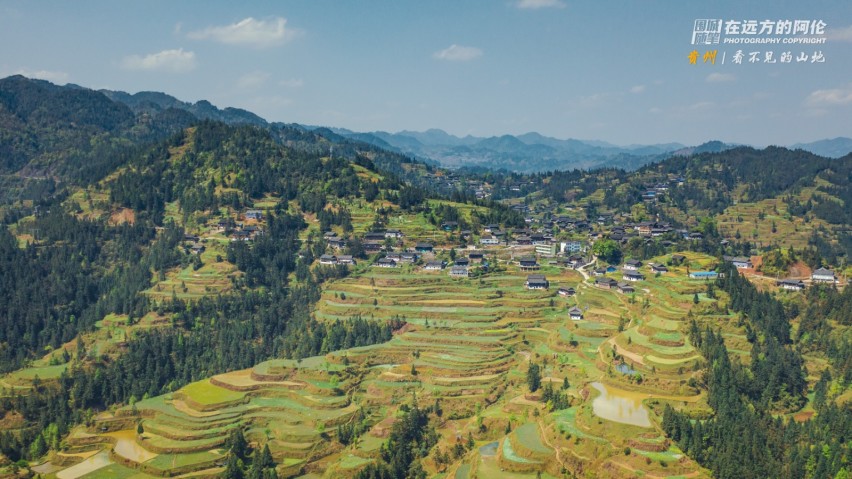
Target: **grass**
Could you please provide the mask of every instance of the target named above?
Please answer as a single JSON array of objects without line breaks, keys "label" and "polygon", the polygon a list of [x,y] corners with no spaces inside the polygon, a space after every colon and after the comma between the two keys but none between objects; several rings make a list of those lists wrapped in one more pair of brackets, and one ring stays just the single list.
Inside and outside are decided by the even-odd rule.
[{"label": "grass", "polygon": [[203,405],[212,405],[226,403],[236,401],[245,397],[244,393],[233,391],[211,384],[209,380],[205,380],[193,383],[182,388],[179,392],[196,402]]}]

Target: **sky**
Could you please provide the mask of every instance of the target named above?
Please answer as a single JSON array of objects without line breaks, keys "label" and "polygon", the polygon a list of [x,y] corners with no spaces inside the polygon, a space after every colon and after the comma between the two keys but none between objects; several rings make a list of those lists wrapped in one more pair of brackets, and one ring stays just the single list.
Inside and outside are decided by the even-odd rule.
[{"label": "sky", "polygon": [[[852,1],[818,1],[605,1],[541,0],[371,1],[291,0],[236,2],[214,1],[0,1],[0,76],[20,74],[59,83],[127,91],[161,91],[189,102],[205,99],[220,107],[232,106],[250,110],[270,121],[339,127],[360,131],[443,130],[456,135],[494,136],[535,131],[552,137],[607,141],[619,145],[678,142],[690,145],[715,140],[759,146],[784,145],[852,134]],[[823,35],[736,34],[725,29],[767,20],[777,29],[780,22],[802,20],[825,23]],[[723,20],[720,44],[693,44],[694,26],[701,19]],[[724,44],[725,39],[822,38],[823,44]],[[746,58],[739,65],[732,60],[740,49]],[[787,51],[794,57],[789,63],[780,61]],[[695,50],[698,56],[693,65],[688,55]],[[751,52],[757,52],[757,62],[749,62]]]}]

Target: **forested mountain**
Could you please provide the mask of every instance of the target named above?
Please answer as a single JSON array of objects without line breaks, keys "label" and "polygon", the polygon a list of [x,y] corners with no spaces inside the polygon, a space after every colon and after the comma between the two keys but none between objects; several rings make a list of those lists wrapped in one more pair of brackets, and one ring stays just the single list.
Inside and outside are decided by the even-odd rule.
[{"label": "forested mountain", "polygon": [[[297,477],[307,473],[359,478],[496,477],[505,472],[558,477],[845,478],[849,470],[852,292],[844,283],[810,284],[806,292],[782,292],[774,279],[747,267],[742,275],[725,257],[761,257],[763,270],[786,274],[794,263],[805,270],[833,267],[841,277],[852,250],[852,155],[830,160],[799,149],[738,147],[712,142],[687,151],[675,144],[622,149],[600,142],[563,141],[536,135],[455,138],[439,130],[363,135],[337,129],[270,123],[247,111],[182,102],[162,93],[101,92],[18,77],[0,79],[0,475],[54,474],[89,455],[110,464],[94,471],[101,477],[172,476],[188,472],[231,478]],[[416,159],[414,150],[440,147],[459,154],[491,155],[488,167],[451,171]],[[541,160],[531,170],[569,151],[602,168],[522,174],[490,167]],[[618,415],[598,406],[618,396]],[[694,271],[717,275],[715,281],[691,277]],[[649,274],[631,275],[628,263]]]}]

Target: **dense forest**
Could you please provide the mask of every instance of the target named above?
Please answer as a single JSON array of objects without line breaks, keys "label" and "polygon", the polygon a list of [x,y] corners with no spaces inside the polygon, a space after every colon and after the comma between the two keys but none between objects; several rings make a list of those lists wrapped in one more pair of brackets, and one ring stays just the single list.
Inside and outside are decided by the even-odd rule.
[{"label": "dense forest", "polygon": [[[832,478],[841,471],[852,429],[852,418],[846,409],[826,399],[827,389],[833,377],[848,378],[849,358],[830,353],[832,368],[823,370],[815,392],[819,396],[814,402],[816,416],[802,423],[775,416],[777,411],[796,410],[804,401],[807,388],[801,355],[791,344],[789,319],[797,314],[769,294],[760,292],[731,266],[724,270],[725,277],[718,280],[715,286],[730,295],[730,307],[741,314],[753,346],[750,366],[731,360],[722,335],[708,326],[703,329],[693,322],[689,338],[704,357],[707,365],[703,381],[709,392],[708,401],[714,412],[711,418],[691,418],[667,405],[662,424],[665,431],[693,458],[713,471],[717,478]],[[826,319],[826,311],[814,312]],[[847,341],[844,353],[850,351]]]}]

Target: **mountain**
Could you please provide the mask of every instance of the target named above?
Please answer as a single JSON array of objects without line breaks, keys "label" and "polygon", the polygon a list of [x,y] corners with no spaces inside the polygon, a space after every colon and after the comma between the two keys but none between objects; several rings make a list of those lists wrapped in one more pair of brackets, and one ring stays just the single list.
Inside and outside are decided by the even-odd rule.
[{"label": "mountain", "polygon": [[494,170],[504,169],[509,171],[530,173],[544,171],[614,167],[634,169],[648,163],[659,161],[673,152],[685,148],[683,144],[675,143],[619,147],[603,141],[588,141],[573,139],[558,139],[531,132],[520,135],[504,135],[491,137],[455,136],[439,129],[431,129],[421,132],[404,130],[397,133],[382,132],[360,133],[337,129],[338,134],[369,143],[389,148],[425,161],[431,160],[447,168],[486,168]]},{"label": "mountain", "polygon": [[671,153],[674,155],[679,156],[686,156],[695,155],[703,153],[717,153],[734,148],[738,145],[727,144],[717,140],[709,141],[697,146],[681,148]]},{"label": "mountain", "polygon": [[791,146],[794,149],[802,149],[824,157],[833,158],[840,158],[852,152],[852,139],[845,137],[838,137],[833,139],[826,139],[808,143],[798,143]]},{"label": "mountain", "polygon": [[202,100],[195,103],[184,102],[164,93],[158,92],[140,92],[132,94],[121,91],[99,90],[106,96],[112,100],[125,104],[135,113],[146,112],[157,112],[171,108],[187,111],[199,119],[219,121],[229,124],[249,124],[259,126],[267,126],[267,121],[255,114],[243,109],[228,107],[224,109],[219,109],[206,100]]},{"label": "mountain", "polygon": [[59,175],[64,178],[77,177],[109,168],[104,166],[120,158],[134,143],[164,138],[182,129],[197,120],[192,116],[171,108],[145,115],[137,115],[125,104],[113,101],[102,93],[74,85],[58,86],[45,81],[30,79],[17,75],[0,80],[0,175],[17,173],[22,177],[43,177]]}]

